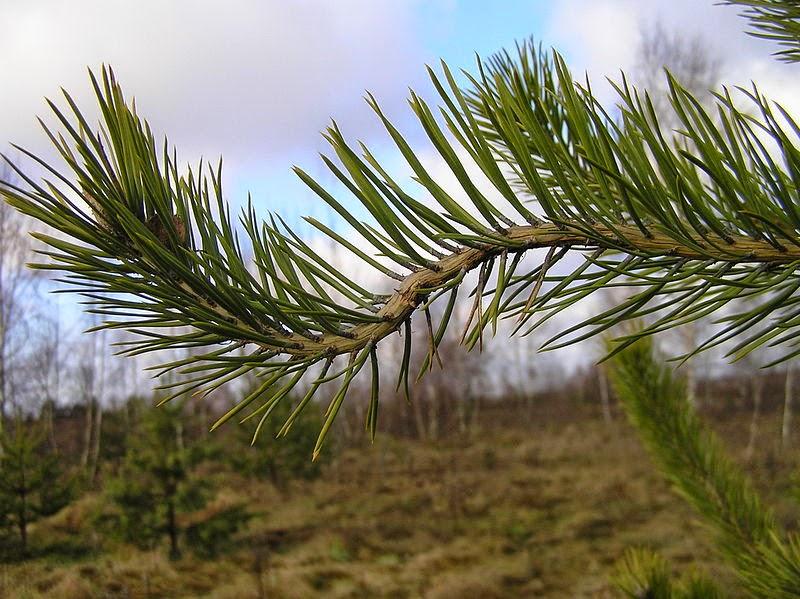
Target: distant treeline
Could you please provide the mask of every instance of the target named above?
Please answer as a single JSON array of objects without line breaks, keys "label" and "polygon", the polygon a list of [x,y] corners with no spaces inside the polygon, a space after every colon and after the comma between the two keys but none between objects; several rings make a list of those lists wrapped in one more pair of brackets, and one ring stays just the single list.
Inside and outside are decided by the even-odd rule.
[{"label": "distant treeline", "polygon": [[[156,407],[154,398],[131,397],[125,402],[103,407],[100,401],[67,406],[45,403],[39,413],[4,419],[0,460],[0,554],[4,560],[17,560],[36,554],[36,544],[29,541],[31,524],[90,493],[101,496],[87,521],[102,535],[143,548],[164,547],[175,560],[189,547],[195,553],[210,557],[226,549],[232,538],[248,524],[250,506],[227,497],[220,499],[218,481],[235,477],[264,480],[283,492],[298,478],[314,478],[336,460],[337,451],[366,443],[364,421],[368,402],[356,394],[345,404],[334,435],[319,460],[312,462],[311,455],[324,412],[324,403],[309,405],[285,437],[275,438],[299,398],[289,398],[278,406],[253,442],[256,422],[232,423],[210,433],[211,424],[232,405],[236,398],[224,395],[212,401],[187,398]],[[550,389],[529,395],[509,394],[501,398],[460,393],[445,379],[430,378],[426,386],[418,385],[410,402],[399,396],[391,396],[381,404],[380,434],[429,442],[469,436],[488,429],[536,427],[536,423],[592,418],[598,421],[620,418],[614,397],[609,393],[602,366],[585,367]],[[758,443],[758,421],[766,412],[785,409],[790,373],[771,370],[760,373],[697,381],[695,401],[702,410],[718,420],[747,410],[752,413],[749,446]]]}]

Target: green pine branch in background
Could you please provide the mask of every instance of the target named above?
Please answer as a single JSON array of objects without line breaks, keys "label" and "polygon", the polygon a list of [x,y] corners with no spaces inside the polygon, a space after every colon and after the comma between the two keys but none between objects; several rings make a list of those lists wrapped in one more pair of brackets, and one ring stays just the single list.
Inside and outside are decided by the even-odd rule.
[{"label": "green pine branch in background", "polygon": [[787,62],[800,62],[800,4],[793,0],[725,0],[725,4],[737,5],[744,8],[743,15],[751,21],[752,29],[750,33],[757,37],[777,42],[784,48],[775,54],[778,58]]},{"label": "green pine branch in background", "polygon": [[[643,339],[618,354],[612,362],[612,380],[620,402],[654,461],[680,495],[698,512],[717,538],[717,544],[738,575],[744,588],[756,597],[783,598],[800,596],[800,542],[795,534],[787,535],[779,530],[771,511],[765,507],[740,469],[730,460],[716,436],[706,430],[689,404],[683,384],[655,353],[650,339]],[[669,583],[660,559],[635,554],[625,565],[622,588],[656,589]],[[654,594],[641,596],[663,596],[652,590]],[[666,597],[684,595],[661,594]]]},{"label": "green pine branch in background", "polygon": [[[631,298],[570,327],[543,345],[551,350],[601,333],[624,321],[650,316],[647,327],[622,339],[615,352],[640,338],[716,314],[736,300],[748,299],[746,310],[725,312],[724,325],[698,351],[734,340],[730,355],[736,359],[764,344],[783,347],[782,361],[798,355],[800,230],[798,123],[754,88],[739,90],[748,107],[740,109],[731,90],[719,91],[713,113],[671,78],[670,98],[680,129],[670,136],[663,132],[649,98],[623,80],[617,86],[619,115],[611,113],[594,98],[589,85],[575,82],[562,58],[523,43],[514,56],[505,52],[479,64],[463,89],[444,63],[439,74],[429,71],[441,105],[437,110],[413,92],[409,103],[431,144],[457,180],[466,203],[443,188],[372,97],[368,101],[425,193],[418,194],[394,179],[366,147],[351,145],[334,123],[325,135],[336,158],[323,158],[328,168],[370,216],[362,220],[300,168],[297,175],[363,239],[362,243],[309,217],[308,222],[394,283],[389,295],[365,288],[335,268],[275,215],[261,223],[250,204],[234,223],[222,189],[222,163],[183,169],[172,145],[158,142],[107,67],[91,79],[103,120],[95,127],[67,93],[64,108],[49,103],[60,127],[45,130],[70,171],[66,174],[19,147],[49,175],[39,182],[14,166],[24,184],[3,183],[1,192],[12,205],[60,233],[34,235],[47,246],[41,267],[66,273],[61,280],[84,296],[88,310],[104,318],[99,328],[122,328],[137,335],[121,352],[130,355],[180,348],[194,349],[192,356],[161,365],[156,374],[178,370],[189,377],[173,383],[165,401],[186,392],[209,393],[225,383],[256,370],[264,381],[218,421],[215,427],[232,418],[257,418],[260,426],[308,373],[312,384],[286,421],[285,432],[322,385],[337,382],[315,450],[316,456],[354,378],[369,364],[374,382],[367,427],[374,436],[379,395],[377,347],[394,331],[406,336],[397,387],[409,389],[412,315],[426,312],[430,338],[425,366],[430,368],[468,271],[479,273],[463,343],[471,349],[503,319],[514,324],[515,332],[527,332],[599,290],[614,286],[628,288]],[[584,262],[565,275],[552,270],[572,250],[583,253]],[[531,269],[521,258],[534,248],[547,248],[546,259]],[[442,323],[432,323],[429,308],[435,301],[447,302]],[[484,191],[486,182],[503,200],[493,203]],[[465,165],[471,160],[482,174],[477,179]],[[794,20],[780,31],[793,36]]]},{"label": "green pine branch in background", "polygon": [[633,549],[627,551],[621,562],[613,581],[618,591],[627,599],[722,599],[723,594],[710,579],[697,573],[690,573],[675,584],[668,563],[659,555],[647,550]]}]

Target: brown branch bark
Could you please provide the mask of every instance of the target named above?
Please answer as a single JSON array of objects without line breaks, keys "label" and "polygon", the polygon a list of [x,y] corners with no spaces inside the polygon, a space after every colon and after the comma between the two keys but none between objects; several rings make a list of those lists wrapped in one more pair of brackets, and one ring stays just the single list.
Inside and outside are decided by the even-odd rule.
[{"label": "brown branch bark", "polygon": [[384,321],[358,325],[349,330],[349,338],[327,333],[314,342],[295,334],[287,337],[287,341],[294,341],[293,347],[280,348],[281,353],[302,357],[348,354],[362,349],[371,341],[376,342],[397,330],[430,293],[430,289],[440,286],[455,278],[463,271],[470,271],[505,251],[513,254],[536,248],[559,247],[618,250],[635,254],[682,257],[691,260],[714,260],[719,262],[785,264],[800,260],[800,247],[792,246],[778,248],[769,243],[742,236],[732,236],[726,240],[710,234],[706,240],[697,240],[691,245],[680,243],[668,235],[654,231],[645,234],[637,227],[629,225],[617,225],[614,230],[599,225],[594,227],[591,238],[576,225],[543,223],[537,225],[513,226],[498,236],[498,243],[476,248],[464,249],[444,257],[430,267],[415,271],[404,278],[378,314]]}]

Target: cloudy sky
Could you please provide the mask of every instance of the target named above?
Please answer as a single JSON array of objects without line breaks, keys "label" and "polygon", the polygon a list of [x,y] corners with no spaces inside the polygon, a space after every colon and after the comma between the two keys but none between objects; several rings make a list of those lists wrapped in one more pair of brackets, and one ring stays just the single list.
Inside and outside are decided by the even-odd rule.
[{"label": "cloudy sky", "polygon": [[430,95],[423,67],[442,58],[455,68],[472,67],[475,52],[485,56],[528,36],[561,50],[577,72],[588,70],[596,81],[634,65],[640,27],[659,21],[666,29],[702,36],[712,50],[724,56],[727,81],[746,84],[753,77],[791,106],[799,87],[784,67],[769,59],[769,46],[745,36],[734,8],[715,6],[715,0],[518,0],[489,3],[467,0],[233,0],[223,3],[200,0],[141,0],[135,3],[116,0],[0,0],[0,70],[3,74],[3,91],[0,95],[0,144],[10,140],[47,155],[48,147],[33,117],[48,113],[43,97],[57,98],[61,86],[69,90],[90,113],[92,104],[85,70],[109,63],[155,129],[169,135],[186,161],[224,155],[230,199],[241,202],[249,189],[260,206],[294,216],[321,209],[288,169],[294,163],[325,179],[316,154],[325,147],[319,134],[333,116],[350,137],[367,140],[388,163],[396,159],[363,101],[364,90],[372,91],[385,108],[414,139],[418,134],[405,103],[408,86]]},{"label": "cloudy sky", "polygon": [[86,69],[111,64],[127,93],[136,97],[138,109],[160,134],[168,134],[185,162],[224,155],[229,200],[240,204],[250,190],[259,209],[277,211],[295,224],[305,213],[327,219],[329,214],[289,170],[296,163],[326,184],[333,185],[316,154],[325,148],[320,133],[334,117],[349,138],[365,140],[388,166],[404,170],[362,97],[368,89],[421,151],[432,156],[406,104],[409,86],[435,102],[425,76],[425,64],[436,64],[441,57],[454,69],[473,67],[476,53],[486,56],[528,36],[563,53],[577,75],[587,70],[605,102],[614,100],[602,79],[635,66],[640,31],[658,22],[666,30],[701,37],[711,52],[723,58],[723,79],[728,83],[747,85],[753,78],[766,92],[800,114],[800,87],[795,70],[770,58],[771,45],[746,36],[735,9],[716,5],[716,0],[501,0],[491,3],[468,0],[231,0],[224,2],[202,0],[0,0],[0,73],[4,74],[0,102],[0,148],[12,141],[45,156],[53,157],[34,117],[48,115],[44,97],[57,98],[63,85],[91,115],[93,106]]}]

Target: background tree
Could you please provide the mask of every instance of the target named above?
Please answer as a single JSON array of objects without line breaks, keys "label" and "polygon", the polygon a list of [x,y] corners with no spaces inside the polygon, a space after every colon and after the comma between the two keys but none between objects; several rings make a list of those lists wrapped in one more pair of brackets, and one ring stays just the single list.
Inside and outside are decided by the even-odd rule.
[{"label": "background tree", "polygon": [[29,526],[40,518],[54,514],[69,502],[74,491],[73,481],[67,476],[61,466],[59,457],[46,448],[46,435],[28,426],[21,420],[17,420],[15,426],[0,435],[0,443],[2,450],[0,457],[0,520],[5,526],[16,530],[22,555],[27,555],[29,546],[28,533]]},{"label": "background tree", "polygon": [[[32,254],[30,239],[27,234],[31,222],[10,206],[4,203],[0,207],[0,431],[4,421],[10,414],[10,408],[22,408],[19,402],[18,392],[24,385],[26,373],[25,358],[36,353],[30,351],[36,336],[32,326],[40,314],[37,290],[39,278],[25,266]],[[6,164],[0,174],[2,180],[17,181],[11,170]]]},{"label": "background tree", "polygon": [[723,60],[701,35],[666,29],[660,21],[641,24],[639,31],[639,42],[637,50],[634,76],[641,88],[649,93],[650,99],[664,129],[665,134],[672,135],[675,128],[679,123],[669,101],[670,81],[665,72],[669,72],[689,92],[705,106],[713,102],[713,92],[718,86],[721,80]]},{"label": "background tree", "polygon": [[[640,24],[636,66],[633,74],[641,88],[648,93],[664,135],[670,137],[674,135],[681,124],[669,101],[670,76],[674,78],[713,115],[713,91],[720,85],[723,60],[701,35],[677,31],[668,31],[660,21]],[[700,330],[709,327],[710,323],[701,319],[677,328],[675,334],[687,354],[695,348],[701,337]],[[681,365],[685,371],[689,401],[694,404],[697,399],[697,373],[696,358]]]},{"label": "background tree", "polygon": [[320,475],[322,465],[309,459],[314,447],[314,436],[322,424],[322,419],[317,406],[311,406],[287,429],[281,425],[289,418],[300,397],[290,397],[289,401],[279,403],[275,408],[275,415],[259,428],[258,418],[251,418],[236,429],[235,436],[237,441],[236,450],[224,452],[235,471],[245,475],[269,480],[279,490],[285,491],[291,479],[296,478],[310,480]]},{"label": "background tree", "polygon": [[179,519],[181,515],[202,509],[213,495],[211,481],[196,474],[193,470],[202,456],[198,448],[187,447],[180,430],[178,417],[183,407],[179,402],[162,410],[148,410],[144,412],[139,435],[131,441],[124,460],[115,479],[109,483],[109,495],[119,510],[118,518],[112,518],[113,524],[125,539],[146,547],[154,546],[165,535],[169,538],[169,558],[176,559],[181,557],[180,538],[183,532]]},{"label": "background tree", "polygon": [[214,476],[201,472],[200,468],[215,451],[206,444],[198,444],[196,438],[187,435],[182,425],[186,410],[185,401],[173,402],[158,410],[139,405],[146,402],[133,398],[125,410],[135,412],[135,424],[128,429],[125,455],[114,478],[107,483],[108,496],[116,508],[99,516],[101,522],[124,539],[145,548],[154,548],[165,535],[168,539],[170,559],[181,558],[183,539],[189,544],[193,552],[203,557],[212,557],[229,546],[235,534],[251,516],[244,505],[214,502],[217,491]]},{"label": "background tree", "polygon": [[40,413],[43,420],[47,437],[52,449],[57,449],[54,425],[54,415],[61,393],[62,375],[64,368],[64,355],[62,326],[60,320],[60,314],[57,307],[55,317],[44,322],[40,322],[40,326],[44,329],[41,342],[31,360],[31,369],[32,395],[41,398],[41,404]]}]

